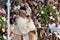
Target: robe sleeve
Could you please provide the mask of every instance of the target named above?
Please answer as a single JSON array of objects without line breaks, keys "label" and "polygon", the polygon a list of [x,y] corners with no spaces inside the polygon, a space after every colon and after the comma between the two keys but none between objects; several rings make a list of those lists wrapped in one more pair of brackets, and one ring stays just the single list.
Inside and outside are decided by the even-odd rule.
[{"label": "robe sleeve", "polygon": [[36,28],[34,24],[32,19],[30,19],[30,21],[28,25],[30,29],[30,31],[32,31],[36,30]]}]

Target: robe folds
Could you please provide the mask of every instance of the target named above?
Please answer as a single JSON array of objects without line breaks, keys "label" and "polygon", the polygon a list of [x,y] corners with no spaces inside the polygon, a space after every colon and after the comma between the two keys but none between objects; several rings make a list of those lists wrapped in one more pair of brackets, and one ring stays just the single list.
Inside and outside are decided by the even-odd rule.
[{"label": "robe folds", "polygon": [[[24,37],[24,40],[26,39],[27,40],[29,40],[30,36],[28,35],[30,35],[30,31],[35,31],[33,30],[37,31],[36,30],[35,26],[31,18],[29,19],[28,19],[25,17],[26,18],[20,17],[16,20],[17,24],[16,26],[15,24],[14,31],[15,36],[16,35],[20,35],[18,36],[23,35]],[[34,34],[31,36],[36,36]],[[35,38],[37,39],[37,35]],[[28,37],[27,39],[26,36],[27,37]]]}]

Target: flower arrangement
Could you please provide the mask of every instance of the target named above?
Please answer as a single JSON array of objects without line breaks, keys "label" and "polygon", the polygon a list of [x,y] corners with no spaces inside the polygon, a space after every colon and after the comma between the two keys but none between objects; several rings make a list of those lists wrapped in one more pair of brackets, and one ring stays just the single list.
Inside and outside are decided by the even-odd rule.
[{"label": "flower arrangement", "polygon": [[40,20],[41,24],[47,24],[51,18],[54,22],[57,20],[54,20],[58,17],[57,16],[55,9],[57,7],[53,7],[50,5],[45,6],[47,7],[38,8],[38,12],[39,12],[41,16],[40,15],[41,21]]},{"label": "flower arrangement", "polygon": [[[5,18],[1,16],[0,17],[0,40],[6,40],[8,35],[7,32],[8,32],[7,27],[7,23]],[[11,32],[10,30],[10,36],[12,39],[13,34],[12,30]]]},{"label": "flower arrangement", "polygon": [[0,16],[0,39],[2,40],[6,40],[4,39],[5,29],[7,24],[4,20],[2,16]]}]

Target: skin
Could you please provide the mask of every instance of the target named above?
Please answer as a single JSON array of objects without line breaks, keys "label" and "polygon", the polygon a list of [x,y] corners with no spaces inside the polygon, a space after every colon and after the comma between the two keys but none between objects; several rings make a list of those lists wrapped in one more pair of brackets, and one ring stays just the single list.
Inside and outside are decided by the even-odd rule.
[{"label": "skin", "polygon": [[25,3],[24,5],[26,9],[29,7],[28,3]]},{"label": "skin", "polygon": [[20,12],[19,16],[22,16],[24,18],[27,16],[25,15],[27,14],[23,13],[24,12],[20,10]]}]

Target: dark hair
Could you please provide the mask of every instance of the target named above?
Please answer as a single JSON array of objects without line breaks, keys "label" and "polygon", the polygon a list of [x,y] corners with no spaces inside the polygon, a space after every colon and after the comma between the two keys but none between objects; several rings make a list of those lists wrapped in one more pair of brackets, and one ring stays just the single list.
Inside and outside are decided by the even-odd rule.
[{"label": "dark hair", "polygon": [[12,16],[12,14],[17,14],[14,12],[10,12],[10,16]]},{"label": "dark hair", "polygon": [[4,5],[4,8],[7,9],[7,7],[8,6]]},{"label": "dark hair", "polygon": [[17,6],[19,2],[17,1],[15,1],[15,5]]},{"label": "dark hair", "polygon": [[60,0],[57,1],[60,3]]},{"label": "dark hair", "polygon": [[41,1],[38,1],[38,4],[40,2],[42,5],[42,2]]},{"label": "dark hair", "polygon": [[26,12],[26,8],[24,7],[19,8],[22,10],[25,10]]}]

